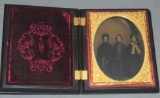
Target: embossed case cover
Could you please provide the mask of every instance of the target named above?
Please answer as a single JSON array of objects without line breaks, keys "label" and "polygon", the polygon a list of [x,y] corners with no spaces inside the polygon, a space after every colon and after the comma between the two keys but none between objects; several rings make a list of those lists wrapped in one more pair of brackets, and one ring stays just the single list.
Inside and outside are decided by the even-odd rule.
[{"label": "embossed case cover", "polygon": [[74,81],[74,69],[78,69],[77,40],[76,28],[73,25],[73,16],[77,16],[77,10],[71,9],[64,9],[44,7],[38,7],[18,5],[5,5],[4,26],[3,44],[2,57],[3,55],[2,62],[2,77],[1,81],[2,85],[1,86],[3,91],[12,92],[30,92],[32,93],[37,92],[60,93],[64,93],[78,92],[79,86],[78,81]]}]

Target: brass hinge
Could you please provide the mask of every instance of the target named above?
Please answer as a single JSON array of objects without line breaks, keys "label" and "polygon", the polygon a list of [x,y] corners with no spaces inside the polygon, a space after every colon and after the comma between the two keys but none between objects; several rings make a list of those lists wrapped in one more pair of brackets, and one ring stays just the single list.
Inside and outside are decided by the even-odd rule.
[{"label": "brass hinge", "polygon": [[88,78],[87,74],[87,70],[76,70],[75,73],[75,80],[87,80]]},{"label": "brass hinge", "polygon": [[85,26],[86,24],[85,17],[74,17],[74,25],[77,26]]}]

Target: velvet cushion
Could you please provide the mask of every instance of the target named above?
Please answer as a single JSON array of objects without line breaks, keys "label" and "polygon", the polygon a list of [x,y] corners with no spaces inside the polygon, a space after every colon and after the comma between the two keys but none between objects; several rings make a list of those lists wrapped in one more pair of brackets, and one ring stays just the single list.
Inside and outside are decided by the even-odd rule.
[{"label": "velvet cushion", "polygon": [[56,10],[45,9],[35,8],[29,8],[14,7],[16,8],[11,8],[10,17],[10,30],[8,55],[7,80],[7,84],[14,85],[30,85],[53,86],[72,86],[73,82],[72,75],[72,41],[72,30],[71,26],[72,20],[71,18],[72,14],[70,11]]}]

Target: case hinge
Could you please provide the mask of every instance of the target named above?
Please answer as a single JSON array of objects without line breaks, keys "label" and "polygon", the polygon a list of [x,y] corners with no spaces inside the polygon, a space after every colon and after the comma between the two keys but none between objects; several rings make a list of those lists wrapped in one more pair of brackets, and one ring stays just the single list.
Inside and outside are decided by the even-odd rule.
[{"label": "case hinge", "polygon": [[76,70],[75,73],[75,80],[87,80],[88,79],[87,76],[88,78],[87,74],[87,70]]},{"label": "case hinge", "polygon": [[86,24],[85,17],[74,17],[74,25],[77,26],[85,26]]}]

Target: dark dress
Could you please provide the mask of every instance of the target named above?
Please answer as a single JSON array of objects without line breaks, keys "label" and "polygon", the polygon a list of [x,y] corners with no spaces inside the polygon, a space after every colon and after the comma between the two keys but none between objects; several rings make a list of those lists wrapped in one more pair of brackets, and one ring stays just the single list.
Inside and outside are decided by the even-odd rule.
[{"label": "dark dress", "polygon": [[131,54],[132,49],[132,45],[130,43],[127,48],[127,56],[126,63],[126,67],[127,75],[126,73],[127,76],[125,77],[131,78],[135,76],[139,71],[142,66],[144,55],[143,56],[144,52],[143,54],[143,49],[138,45],[141,51],[141,52],[139,55],[137,51],[135,51],[135,54]]},{"label": "dark dress", "polygon": [[111,72],[110,73],[110,69],[112,54],[111,49],[112,51],[112,46],[109,44],[107,43],[103,43],[98,47],[97,52],[97,61],[100,68],[105,74],[109,75]]},{"label": "dark dress", "polygon": [[125,57],[126,53],[125,55],[126,51],[126,46],[122,43],[116,43],[113,47],[113,55],[114,57],[112,63],[112,78],[116,79],[117,80],[125,80],[125,76],[124,78],[125,74],[124,76],[125,72],[125,62],[124,64]]}]

